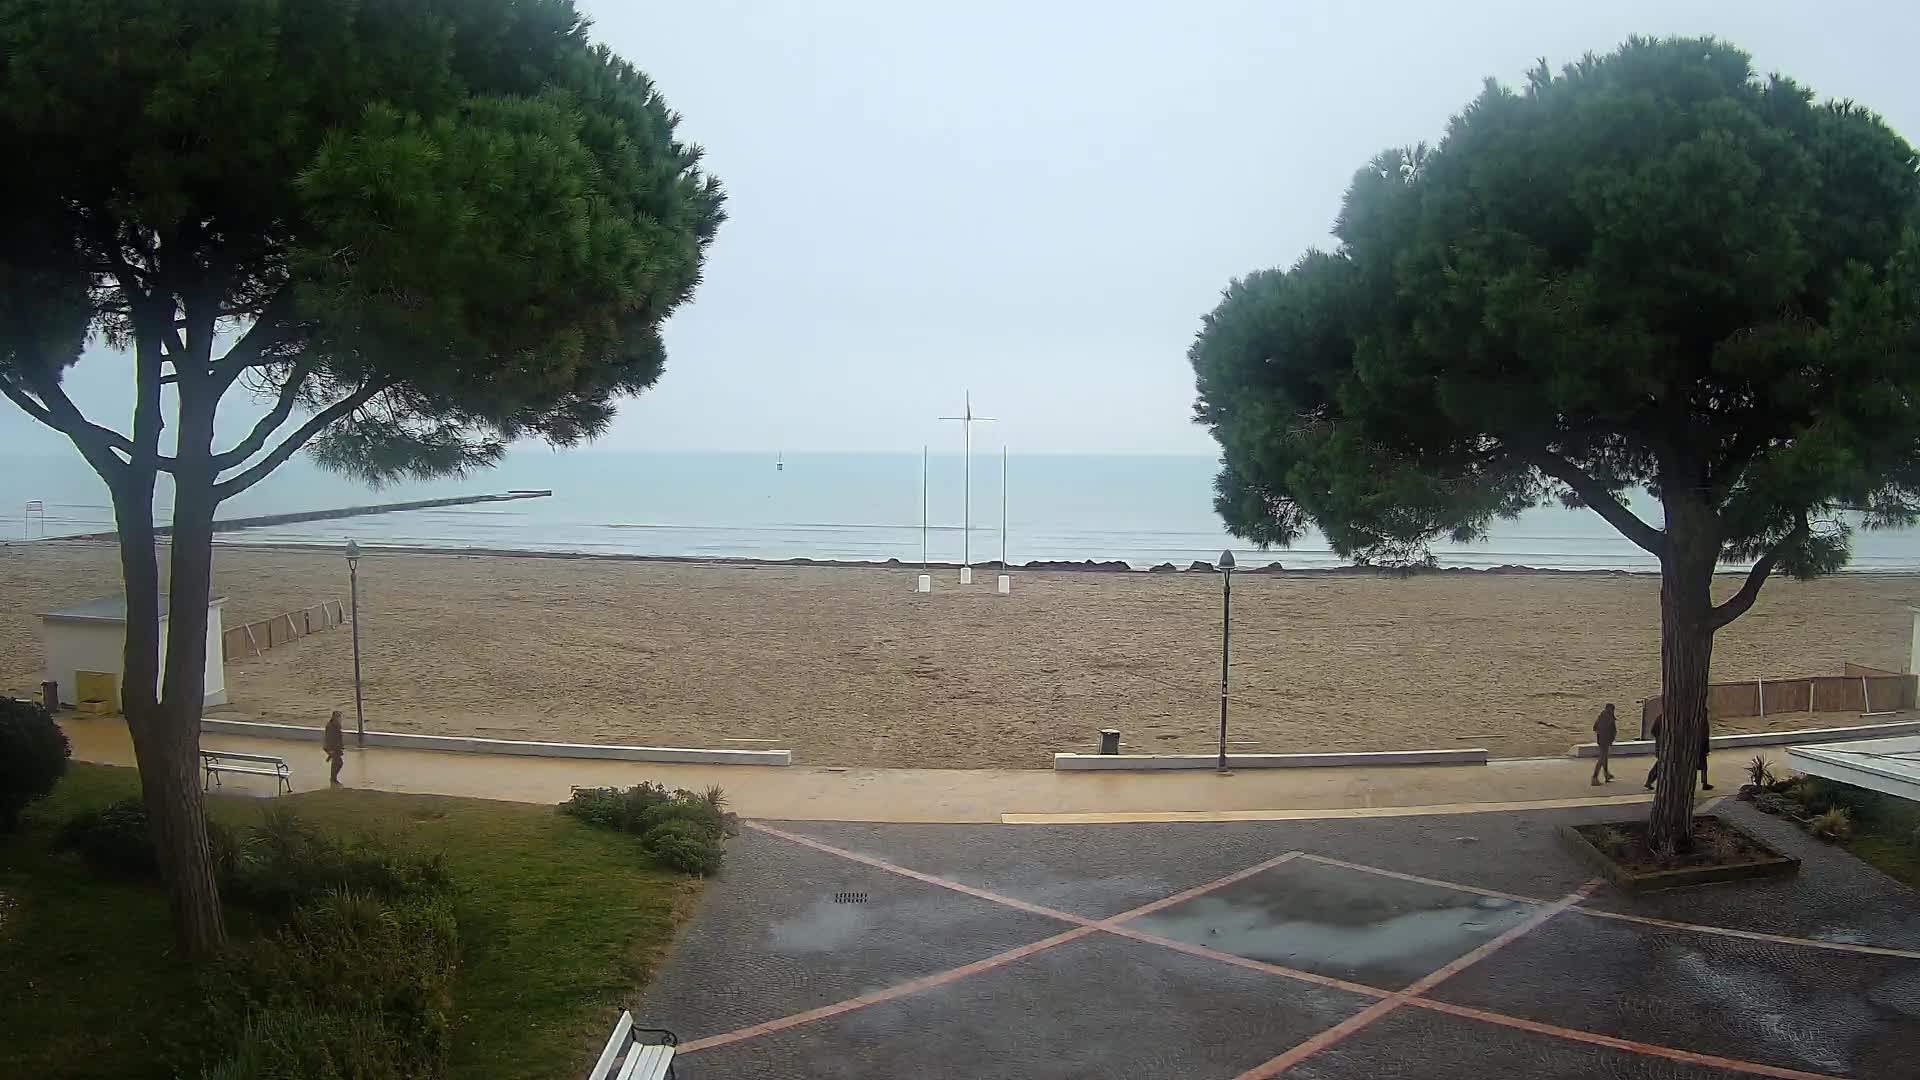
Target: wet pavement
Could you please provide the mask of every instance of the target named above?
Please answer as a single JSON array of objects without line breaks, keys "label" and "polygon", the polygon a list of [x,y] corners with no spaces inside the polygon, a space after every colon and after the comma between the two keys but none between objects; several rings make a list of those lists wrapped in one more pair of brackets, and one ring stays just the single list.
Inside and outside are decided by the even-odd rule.
[{"label": "wet pavement", "polygon": [[683,1079],[978,1077],[1374,1078],[1819,1076],[1920,1078],[1920,896],[1841,852],[1741,806],[1723,803],[1720,812],[1806,861],[1799,877],[1631,898],[1591,884],[1591,873],[1558,845],[1558,824],[1622,818],[1621,807],[1368,820],[1045,826],[753,822],[741,833],[640,1011],[681,1036]]}]

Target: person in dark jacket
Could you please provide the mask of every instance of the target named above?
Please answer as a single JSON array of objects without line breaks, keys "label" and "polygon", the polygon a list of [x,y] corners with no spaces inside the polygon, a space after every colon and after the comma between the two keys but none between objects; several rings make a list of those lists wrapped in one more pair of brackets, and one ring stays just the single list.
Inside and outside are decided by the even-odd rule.
[{"label": "person in dark jacket", "polygon": [[1594,721],[1593,728],[1599,753],[1592,777],[1591,783],[1596,786],[1601,785],[1603,773],[1606,782],[1611,782],[1614,778],[1610,772],[1609,757],[1611,747],[1617,737],[1617,726],[1614,703],[1607,703]]},{"label": "person in dark jacket", "polygon": [[344,736],[340,710],[334,710],[324,729],[323,748],[330,765],[330,784],[335,787],[340,785],[339,777],[344,763]]},{"label": "person in dark jacket", "polygon": [[[1703,790],[1711,791],[1715,788],[1708,780],[1708,766],[1709,740],[1708,725],[1703,722],[1700,735],[1698,767]],[[1651,790],[1655,785],[1661,765],[1657,749],[1657,743],[1661,728],[1661,718],[1656,718],[1651,729],[1651,737],[1656,743],[1656,760],[1645,781],[1645,788]]]}]

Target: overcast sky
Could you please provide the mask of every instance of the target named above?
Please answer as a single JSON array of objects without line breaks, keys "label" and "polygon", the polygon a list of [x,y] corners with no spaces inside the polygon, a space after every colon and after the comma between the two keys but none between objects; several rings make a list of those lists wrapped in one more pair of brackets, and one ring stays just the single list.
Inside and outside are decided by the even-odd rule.
[{"label": "overcast sky", "polygon": [[[1184,349],[1228,279],[1323,244],[1350,174],[1380,148],[1434,138],[1489,74],[1513,83],[1542,55],[1557,66],[1635,33],[1717,33],[1752,52],[1761,71],[1784,70],[1826,97],[1851,97],[1879,111],[1908,139],[1920,138],[1920,80],[1913,76],[1920,10],[1904,0],[1822,4],[1645,0],[1599,4],[1376,2],[1329,11],[1299,3],[797,3],[641,3],[589,0],[600,39],[653,75],[729,190],[729,219],[712,248],[704,286],[668,327],[668,371],[654,391],[626,405],[603,445],[618,448],[905,450],[958,443],[958,433],[933,418],[956,411],[969,387],[977,410],[1001,418],[978,444],[1030,452],[1212,452],[1210,439],[1189,421],[1193,389]],[[75,392],[110,422],[126,423],[125,362],[106,354],[82,362]],[[10,408],[0,408],[0,450],[63,446]]]}]

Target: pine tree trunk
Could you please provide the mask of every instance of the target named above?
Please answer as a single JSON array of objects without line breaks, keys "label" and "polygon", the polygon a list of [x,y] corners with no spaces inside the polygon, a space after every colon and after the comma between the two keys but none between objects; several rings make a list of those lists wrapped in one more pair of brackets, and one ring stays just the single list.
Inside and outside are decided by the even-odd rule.
[{"label": "pine tree trunk", "polygon": [[1709,510],[1688,498],[1667,498],[1667,551],[1662,561],[1661,618],[1662,715],[1656,749],[1660,771],[1648,826],[1648,844],[1656,853],[1673,854],[1691,850],[1694,783],[1701,761],[1707,723],[1707,705],[1713,638],[1711,585],[1720,547],[1716,527]]},{"label": "pine tree trunk", "polygon": [[[159,587],[152,518],[151,482],[143,491],[122,489],[114,492],[117,531],[127,600],[126,640],[123,656],[122,707],[132,738],[157,863],[160,870],[178,945],[187,956],[202,957],[214,952],[224,943],[224,930],[207,839],[203,794],[198,781],[199,696],[194,697],[191,709],[181,709],[177,696],[163,702],[155,692],[159,680]],[[169,621],[169,669],[180,660],[178,639],[189,622],[198,625],[200,663],[204,665],[206,605],[203,597],[196,613],[179,603],[177,576]],[[203,669],[196,681],[204,684]]]},{"label": "pine tree trunk", "polygon": [[225,931],[207,832],[204,794],[199,782],[199,734],[204,692],[213,509],[211,443],[217,396],[202,382],[213,319],[203,315],[188,334],[198,347],[190,358],[175,357],[179,401],[165,671],[159,671],[158,582],[152,515],[155,459],[151,457],[157,432],[158,326],[148,311],[138,343],[146,387],[136,413],[136,453],[115,503],[128,605],[123,705],[133,740],[153,846],[178,944],[184,956],[201,960],[223,947]]}]

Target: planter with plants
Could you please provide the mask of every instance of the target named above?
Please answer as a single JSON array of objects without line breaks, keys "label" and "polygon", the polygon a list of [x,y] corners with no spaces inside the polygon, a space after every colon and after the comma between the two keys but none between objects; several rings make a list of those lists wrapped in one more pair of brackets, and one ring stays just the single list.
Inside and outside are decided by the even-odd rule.
[{"label": "planter with plants", "polygon": [[[1778,851],[1717,815],[1701,815],[1694,818],[1694,844],[1691,851],[1668,857],[1657,856],[1646,844],[1644,821],[1564,827],[1563,838],[1578,853],[1601,869],[1617,886],[1630,893],[1722,882],[1789,875],[1797,871],[1801,861]],[[1740,789],[1740,798],[1749,800],[1776,799],[1791,803],[1774,789],[1784,789],[1764,758],[1756,756],[1746,769],[1751,782]]]},{"label": "planter with plants", "polygon": [[1580,855],[1599,868],[1617,886],[1626,892],[1643,892],[1705,884],[1791,875],[1797,871],[1801,861],[1778,851],[1717,815],[1701,815],[1694,817],[1692,850],[1671,856],[1659,856],[1648,847],[1645,821],[1566,826],[1562,831],[1563,839]]}]

